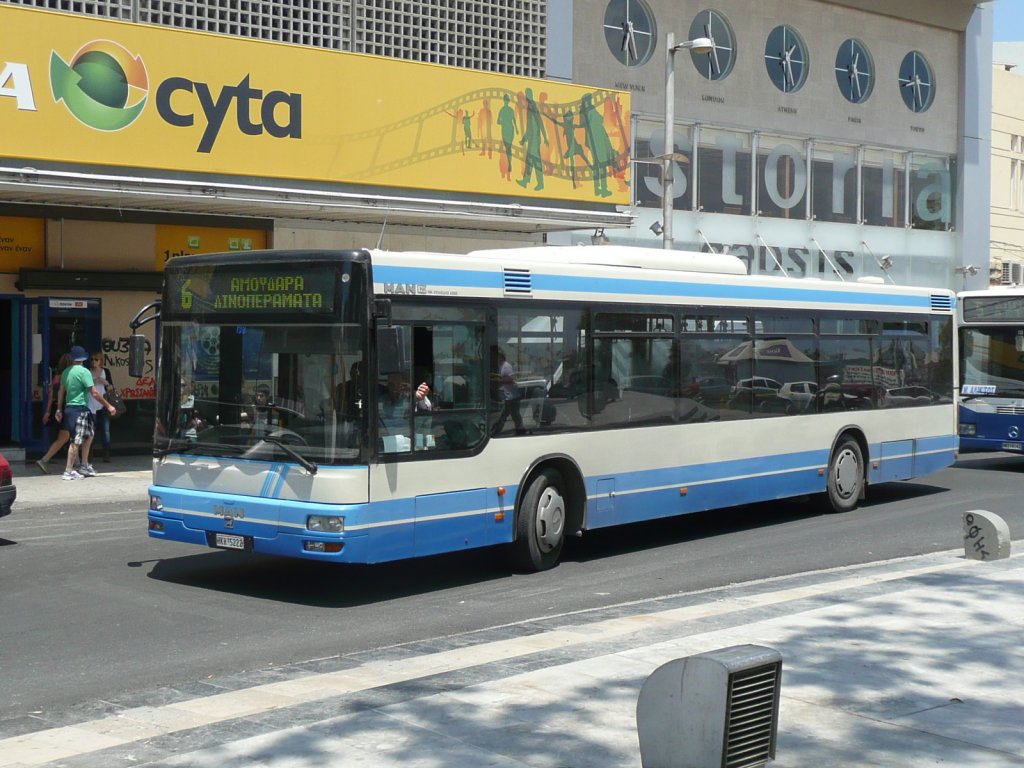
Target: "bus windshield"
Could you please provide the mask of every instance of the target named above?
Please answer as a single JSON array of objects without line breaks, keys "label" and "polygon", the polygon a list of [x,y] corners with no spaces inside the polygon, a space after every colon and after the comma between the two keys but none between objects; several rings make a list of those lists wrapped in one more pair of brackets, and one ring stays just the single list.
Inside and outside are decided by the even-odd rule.
[{"label": "bus windshield", "polygon": [[168,276],[168,285],[175,287],[173,301],[165,302],[154,449],[158,455],[172,452],[260,460],[281,460],[305,464],[351,464],[363,459],[367,384],[364,361],[367,344],[366,305],[357,264],[256,269],[222,265],[203,270],[175,269]]},{"label": "bus windshield", "polygon": [[1024,396],[1024,365],[1022,353],[1017,350],[1023,340],[1018,340],[1019,330],[1017,326],[1002,327],[970,327],[961,329],[961,393],[969,397],[982,395],[1016,397]]}]

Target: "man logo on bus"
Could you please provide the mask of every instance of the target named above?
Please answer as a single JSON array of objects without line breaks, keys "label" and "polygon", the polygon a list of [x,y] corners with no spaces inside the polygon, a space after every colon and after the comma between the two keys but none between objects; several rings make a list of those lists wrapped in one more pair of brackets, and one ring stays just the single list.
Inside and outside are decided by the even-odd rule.
[{"label": "man logo on bus", "polygon": [[51,89],[55,102],[63,102],[70,113],[83,124],[96,130],[112,132],[121,130],[132,124],[142,112],[147,102],[149,85],[148,75],[141,56],[136,56],[119,44],[109,40],[94,40],[83,45],[67,63],[53,50],[51,54],[50,65]]}]

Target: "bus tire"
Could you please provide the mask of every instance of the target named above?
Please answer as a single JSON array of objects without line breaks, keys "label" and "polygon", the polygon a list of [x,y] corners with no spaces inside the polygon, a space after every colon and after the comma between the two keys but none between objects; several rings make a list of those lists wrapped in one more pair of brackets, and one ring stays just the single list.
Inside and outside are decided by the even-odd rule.
[{"label": "bus tire", "polygon": [[827,500],[832,511],[839,513],[849,512],[857,507],[864,490],[865,470],[862,450],[857,440],[848,435],[844,435],[833,450],[829,463],[827,477]]},{"label": "bus tire", "polygon": [[546,467],[535,475],[529,483],[519,510],[516,523],[516,537],[512,545],[512,562],[518,570],[534,572],[550,569],[557,564],[564,543],[567,517],[567,506],[564,481],[561,474],[554,468]]}]

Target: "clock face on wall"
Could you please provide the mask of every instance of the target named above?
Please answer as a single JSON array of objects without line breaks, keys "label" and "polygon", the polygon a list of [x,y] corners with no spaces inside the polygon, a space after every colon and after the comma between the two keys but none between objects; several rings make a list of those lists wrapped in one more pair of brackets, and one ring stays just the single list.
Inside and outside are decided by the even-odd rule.
[{"label": "clock face on wall", "polygon": [[703,37],[711,39],[714,47],[707,53],[697,53],[691,50],[691,57],[697,71],[708,80],[715,81],[723,79],[731,72],[735,61],[736,50],[734,33],[727,19],[716,11],[708,9],[703,11],[695,17],[690,27],[689,36],[691,40]]},{"label": "clock face on wall", "polygon": [[841,45],[837,53],[835,67],[837,82],[840,91],[847,100],[855,104],[863,103],[868,99],[872,91],[875,79],[875,73],[873,60],[866,46],[860,41],[854,38],[850,38]]},{"label": "clock face on wall", "polygon": [[799,34],[789,25],[781,25],[774,28],[768,36],[765,48],[765,61],[769,78],[778,89],[786,93],[791,93],[799,90],[805,82],[809,68],[809,58],[807,48]]},{"label": "clock face on wall", "polygon": [[643,0],[610,0],[605,12],[604,25],[605,38],[611,52],[622,63],[628,66],[638,66],[648,62],[654,50],[656,39],[656,29],[653,13]]},{"label": "clock face on wall", "polygon": [[926,111],[932,104],[935,90],[934,75],[930,65],[921,53],[917,51],[911,51],[904,58],[900,67],[898,80],[901,97],[908,108],[917,113]]}]

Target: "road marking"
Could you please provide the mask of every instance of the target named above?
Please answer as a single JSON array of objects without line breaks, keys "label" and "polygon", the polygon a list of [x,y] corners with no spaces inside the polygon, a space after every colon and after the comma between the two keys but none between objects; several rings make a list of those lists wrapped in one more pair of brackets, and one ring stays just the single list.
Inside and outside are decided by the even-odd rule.
[{"label": "road marking", "polygon": [[96,720],[0,739],[0,766],[37,766],[151,738],[321,700],[548,651],[624,637],[655,627],[662,629],[690,621],[784,603],[977,564],[972,560],[960,559],[949,562],[842,578],[834,581],[736,597],[728,597],[696,605],[581,624],[577,629],[562,628],[510,639],[486,642],[406,659],[368,662],[356,668],[306,676],[187,700],[158,707],[136,707]]}]

